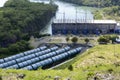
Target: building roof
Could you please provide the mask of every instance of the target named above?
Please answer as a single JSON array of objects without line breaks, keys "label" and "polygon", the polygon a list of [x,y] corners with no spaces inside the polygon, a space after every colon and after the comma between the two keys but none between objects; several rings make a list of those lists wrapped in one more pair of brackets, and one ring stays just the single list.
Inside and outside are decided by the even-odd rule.
[{"label": "building roof", "polygon": [[97,23],[112,23],[116,24],[118,23],[114,20],[95,20],[92,22]]},{"label": "building roof", "polygon": [[53,23],[93,23],[104,24],[108,24],[106,23],[111,24],[116,24],[118,23],[114,20],[82,20],[84,19],[79,20],[81,19],[77,20],[68,19],[62,20],[64,19],[57,19],[59,20],[54,20]]}]

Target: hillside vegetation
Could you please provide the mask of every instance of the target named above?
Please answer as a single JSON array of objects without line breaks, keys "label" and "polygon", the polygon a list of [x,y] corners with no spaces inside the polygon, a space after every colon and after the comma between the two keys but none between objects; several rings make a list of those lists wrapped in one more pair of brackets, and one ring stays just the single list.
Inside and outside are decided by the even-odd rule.
[{"label": "hillside vegetation", "polygon": [[23,74],[26,76],[22,79],[19,80],[55,80],[56,77],[60,79],[61,80],[91,80],[95,79],[100,80],[119,80],[120,78],[120,49],[119,51],[120,45],[115,45],[109,44],[111,45],[99,45],[87,51],[83,54],[82,55],[78,55],[77,58],[76,62],[73,64],[72,65],[73,69],[65,69],[49,70],[42,70],[40,69],[36,71],[19,70],[0,70],[0,74],[3,80],[10,80],[10,77],[12,80],[16,80],[17,77],[18,79],[18,75]]},{"label": "hillside vegetation", "polygon": [[114,19],[118,21],[120,21],[120,6],[113,6],[111,7],[107,7],[100,10],[95,11],[94,14],[94,18],[97,19]]},{"label": "hillside vegetation", "polygon": [[[5,3],[4,7],[0,8],[0,55],[3,55],[4,58],[4,55],[15,54],[19,52],[25,51],[31,49],[31,47],[29,45],[28,41],[31,35],[35,36],[35,37],[39,35],[40,30],[43,29],[53,16],[54,16],[57,9],[57,6],[55,5],[46,4],[40,3],[36,3],[30,2],[27,0],[9,0]],[[27,45],[24,44],[26,43]]]},{"label": "hillside vegetation", "polygon": [[97,7],[101,9],[96,11],[94,13],[94,19],[114,19],[119,21],[120,19],[119,15],[120,17],[120,0],[61,0],[64,1],[77,4],[79,5],[86,6]]},{"label": "hillside vegetation", "polygon": [[120,6],[120,0],[61,0],[64,1],[69,2],[81,5],[86,6],[100,7],[105,7],[112,6],[116,6],[116,5]]}]

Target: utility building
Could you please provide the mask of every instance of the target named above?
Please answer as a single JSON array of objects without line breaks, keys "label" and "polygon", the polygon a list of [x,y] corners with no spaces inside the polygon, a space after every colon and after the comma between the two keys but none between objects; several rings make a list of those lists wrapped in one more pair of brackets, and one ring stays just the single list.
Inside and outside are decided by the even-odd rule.
[{"label": "utility building", "polygon": [[81,20],[76,20],[78,21],[72,20],[55,20],[54,22],[53,20],[52,27],[52,33],[53,35],[60,34],[66,35],[67,34],[72,34],[76,35],[83,34],[87,35],[88,34],[98,34],[96,35],[103,34],[114,33],[114,31],[117,25],[117,22],[114,20],[86,20],[88,21],[84,20],[83,21]]}]

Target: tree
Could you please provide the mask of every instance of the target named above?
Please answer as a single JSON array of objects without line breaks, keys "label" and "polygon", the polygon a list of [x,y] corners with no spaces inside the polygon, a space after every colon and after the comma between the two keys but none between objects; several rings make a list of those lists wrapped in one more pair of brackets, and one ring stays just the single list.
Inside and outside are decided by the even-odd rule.
[{"label": "tree", "polygon": [[67,43],[70,39],[68,36],[66,39]]},{"label": "tree", "polygon": [[116,35],[112,35],[111,34],[110,39],[112,42],[113,44],[115,42],[117,38],[120,38]]},{"label": "tree", "polygon": [[68,70],[73,71],[73,66],[71,65],[69,65]]},{"label": "tree", "polygon": [[70,2],[81,5],[87,6],[91,6],[100,7],[98,6],[103,7],[114,6],[119,5],[120,7],[120,0],[62,0],[65,1]]},{"label": "tree", "polygon": [[0,53],[3,54],[9,54],[11,52],[6,48],[0,48]]},{"label": "tree", "polygon": [[[17,53],[25,51],[30,49],[29,44],[28,46],[27,42],[30,38],[30,36],[40,37],[46,35],[39,35],[39,31],[42,30],[55,14],[56,10],[57,10],[57,6],[55,5],[46,4],[40,3],[35,3],[31,2],[28,0],[10,0],[6,2],[3,8],[0,8],[0,40],[0,44],[1,48],[0,49],[0,53],[2,52],[3,55],[14,54],[14,53],[17,54]],[[25,40],[25,42],[20,42],[23,40]]]},{"label": "tree", "polygon": [[10,45],[8,49],[9,49],[9,51],[13,52],[10,54],[15,54],[19,52],[19,45],[17,43],[15,44]]},{"label": "tree", "polygon": [[102,44],[107,44],[109,41],[109,37],[107,36],[100,36],[98,40],[99,43]]},{"label": "tree", "polygon": [[74,43],[76,43],[78,40],[78,38],[76,37],[74,37],[70,40]]},{"label": "tree", "polygon": [[0,74],[0,80],[2,80],[2,76]]},{"label": "tree", "polygon": [[86,45],[89,41],[89,40],[87,37],[84,41],[86,42]]}]

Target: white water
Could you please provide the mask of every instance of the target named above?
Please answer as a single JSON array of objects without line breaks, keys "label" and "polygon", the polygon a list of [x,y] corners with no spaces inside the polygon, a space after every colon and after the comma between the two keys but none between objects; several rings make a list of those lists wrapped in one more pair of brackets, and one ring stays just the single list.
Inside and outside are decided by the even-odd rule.
[{"label": "white water", "polygon": [[0,7],[3,7],[5,2],[8,0],[0,0]]}]

